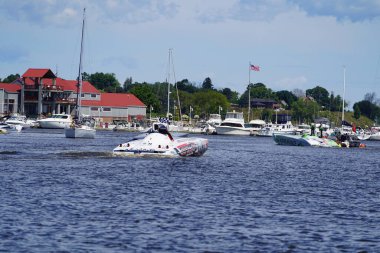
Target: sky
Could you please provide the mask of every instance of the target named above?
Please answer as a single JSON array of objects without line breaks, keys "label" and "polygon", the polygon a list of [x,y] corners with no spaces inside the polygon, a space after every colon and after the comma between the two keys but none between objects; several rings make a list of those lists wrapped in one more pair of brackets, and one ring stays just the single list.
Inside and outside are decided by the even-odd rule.
[{"label": "sky", "polygon": [[[29,68],[49,68],[64,79],[75,79],[78,73],[81,29],[84,8],[86,8],[83,71],[90,73],[100,72],[111,73],[122,83],[130,76],[135,82],[163,82],[168,76],[168,55],[171,48],[174,71],[170,76],[177,81],[187,79],[198,86],[209,76],[216,89],[229,88],[242,94],[249,83],[263,83],[274,91],[300,89],[304,91],[320,85],[336,95],[344,96],[350,107],[356,102],[363,100],[365,93],[375,92],[380,98],[380,0],[163,0],[26,0],[14,1],[0,0],[0,79],[12,74],[22,74]],[[249,63],[260,66],[260,71],[249,71]]]}]

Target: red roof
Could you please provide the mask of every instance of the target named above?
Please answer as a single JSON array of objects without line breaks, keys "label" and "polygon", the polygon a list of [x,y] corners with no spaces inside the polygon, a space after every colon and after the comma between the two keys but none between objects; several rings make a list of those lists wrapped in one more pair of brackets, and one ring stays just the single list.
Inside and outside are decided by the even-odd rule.
[{"label": "red roof", "polygon": [[53,72],[49,69],[44,69],[30,68],[21,76],[25,78],[27,77],[38,78],[54,78],[56,77]]},{"label": "red roof", "polygon": [[139,100],[136,96],[132,94],[118,93],[101,93],[101,99],[100,101],[92,100],[82,100],[82,102],[81,102],[83,106],[100,106],[119,107],[138,106],[142,107],[146,107],[146,105]]},{"label": "red roof", "polygon": [[21,85],[8,83],[0,83],[0,89],[4,89],[5,91],[10,92],[16,93],[21,90]]},{"label": "red roof", "polygon": [[[58,77],[54,80],[56,80],[56,86],[58,86],[62,88],[62,90],[72,91],[76,92],[77,88],[76,86],[77,82],[76,80],[66,80]],[[87,81],[83,81],[82,86],[82,93],[100,94],[100,91],[95,88],[91,83]],[[51,79],[43,79],[43,83],[44,87],[51,86],[52,86],[53,80]],[[30,78],[26,78],[25,80],[25,84],[28,85],[34,85],[34,81]]]}]

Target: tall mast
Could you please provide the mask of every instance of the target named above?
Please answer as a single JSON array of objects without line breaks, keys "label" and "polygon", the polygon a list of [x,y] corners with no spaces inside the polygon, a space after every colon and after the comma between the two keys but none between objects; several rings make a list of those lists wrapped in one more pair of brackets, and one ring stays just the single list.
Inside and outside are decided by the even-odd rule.
[{"label": "tall mast", "polygon": [[344,116],[345,100],[345,86],[346,86],[345,82],[345,78],[346,70],[345,66],[343,66],[343,75],[344,73],[343,78],[343,95],[342,110],[342,124],[343,126]]},{"label": "tall mast", "polygon": [[82,83],[83,82],[81,73],[82,71],[82,67],[83,49],[84,29],[85,23],[85,7],[83,10],[83,17],[82,26],[81,37],[80,56],[79,67],[78,74],[77,93],[76,113],[76,117],[77,117],[79,121],[80,118],[80,113],[81,101]]},{"label": "tall mast", "polygon": [[167,80],[166,80],[168,84],[167,102],[167,117],[169,117],[170,109],[170,92],[171,94],[170,89],[170,74],[171,58],[171,50],[173,49],[169,49],[169,54],[167,73]]},{"label": "tall mast", "polygon": [[250,82],[251,84],[250,78],[251,66],[251,62],[249,62],[249,75],[248,90],[248,124],[250,120],[251,109],[251,105],[250,92]]}]

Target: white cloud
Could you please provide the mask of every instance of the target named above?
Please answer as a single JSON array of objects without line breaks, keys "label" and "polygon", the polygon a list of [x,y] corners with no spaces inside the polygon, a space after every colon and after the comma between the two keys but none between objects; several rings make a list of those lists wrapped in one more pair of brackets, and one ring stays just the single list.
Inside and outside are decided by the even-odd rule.
[{"label": "white cloud", "polygon": [[331,16],[335,17],[339,20],[343,20],[348,19],[352,21],[358,21],[369,20],[380,17],[380,0],[358,0],[354,1],[338,0],[330,1],[332,0],[290,0],[288,1],[295,4],[312,16],[318,15],[319,16]]}]

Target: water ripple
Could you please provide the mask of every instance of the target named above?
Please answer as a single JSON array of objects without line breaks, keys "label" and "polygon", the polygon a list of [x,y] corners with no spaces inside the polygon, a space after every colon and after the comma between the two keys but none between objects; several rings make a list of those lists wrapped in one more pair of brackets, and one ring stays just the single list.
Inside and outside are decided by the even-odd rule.
[{"label": "water ripple", "polygon": [[114,132],[98,132],[96,139],[83,141],[67,139],[59,132],[43,132],[35,129],[20,133],[3,136],[0,151],[0,212],[2,216],[0,226],[0,251],[12,252],[168,252],[380,252],[380,200],[378,196],[380,189],[380,166],[378,159],[380,143],[369,142],[366,149],[327,149],[277,146],[271,139],[216,136],[209,136],[209,150],[202,157],[179,159],[159,159],[152,157],[139,158],[112,156],[112,149],[121,141],[130,139],[134,133]]}]

